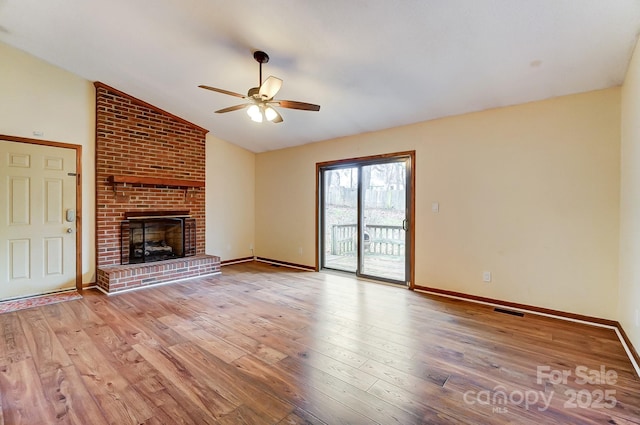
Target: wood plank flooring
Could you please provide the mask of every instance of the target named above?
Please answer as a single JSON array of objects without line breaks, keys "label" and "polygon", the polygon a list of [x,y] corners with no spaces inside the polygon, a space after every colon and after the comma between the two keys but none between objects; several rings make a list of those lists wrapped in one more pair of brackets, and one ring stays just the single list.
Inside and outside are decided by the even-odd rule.
[{"label": "wood plank flooring", "polygon": [[530,315],[519,317],[493,311],[491,307],[417,293],[400,288],[329,274],[298,271],[256,263],[223,267],[223,274],[109,297],[94,291],[85,291],[83,299],[0,315],[0,424],[234,424],[428,424],[435,423],[486,424],[640,424],[640,382],[613,330]]}]

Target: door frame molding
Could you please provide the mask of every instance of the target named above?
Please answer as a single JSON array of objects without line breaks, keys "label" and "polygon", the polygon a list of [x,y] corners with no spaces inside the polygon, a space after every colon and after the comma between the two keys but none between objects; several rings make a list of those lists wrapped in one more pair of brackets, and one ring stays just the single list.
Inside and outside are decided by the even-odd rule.
[{"label": "door frame molding", "polygon": [[80,145],[45,140],[5,135],[0,133],[0,139],[12,142],[55,147],[75,150],[76,164],[76,237],[76,289],[79,290],[83,289],[82,280],[82,168],[81,164],[82,150],[82,146]]},{"label": "door frame molding", "polygon": [[415,175],[416,167],[416,150],[410,151],[405,151],[367,156],[320,162],[316,163],[315,230],[315,271],[320,271],[320,209],[321,201],[320,197],[322,192],[320,187],[321,183],[320,177],[322,168],[336,166],[346,166],[350,164],[387,159],[404,156],[410,158],[410,183],[411,187],[408,226],[409,224],[409,274],[407,277],[409,281],[408,289],[415,290],[415,195],[416,191],[415,184],[416,179]]}]

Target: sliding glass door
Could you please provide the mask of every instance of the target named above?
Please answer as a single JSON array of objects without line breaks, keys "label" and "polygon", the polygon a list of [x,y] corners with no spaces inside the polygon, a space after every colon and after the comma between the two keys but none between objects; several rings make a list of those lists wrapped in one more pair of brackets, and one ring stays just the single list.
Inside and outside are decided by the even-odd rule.
[{"label": "sliding glass door", "polygon": [[406,281],[407,264],[406,249],[407,211],[406,204],[406,161],[396,161],[392,162],[361,166],[362,183],[361,187],[362,225],[362,252],[359,274],[402,282]]},{"label": "sliding glass door", "polygon": [[356,272],[358,267],[358,185],[359,169],[355,166],[346,168],[328,169],[323,171],[323,185],[324,201],[323,220],[324,226],[322,239],[326,245],[322,251],[324,255],[323,268],[352,272]]},{"label": "sliding glass door", "polygon": [[410,234],[409,230],[411,190],[411,155],[399,155],[371,158],[323,165],[319,165],[320,197],[319,207],[320,237],[320,263],[322,268],[351,272],[361,276],[407,285],[410,277]]}]

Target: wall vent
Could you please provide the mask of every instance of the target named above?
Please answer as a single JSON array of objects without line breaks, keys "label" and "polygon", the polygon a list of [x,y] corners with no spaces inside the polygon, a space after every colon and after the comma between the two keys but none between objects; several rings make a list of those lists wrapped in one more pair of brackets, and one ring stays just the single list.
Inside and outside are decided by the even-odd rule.
[{"label": "wall vent", "polygon": [[524,317],[524,313],[516,311],[509,310],[500,308],[494,308],[494,311],[497,312],[512,315],[520,317]]}]

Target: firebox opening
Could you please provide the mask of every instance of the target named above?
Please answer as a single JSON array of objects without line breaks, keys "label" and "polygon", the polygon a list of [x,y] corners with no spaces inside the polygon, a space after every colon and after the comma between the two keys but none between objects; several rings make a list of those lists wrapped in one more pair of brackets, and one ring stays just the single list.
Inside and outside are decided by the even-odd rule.
[{"label": "firebox opening", "polygon": [[176,218],[163,218],[161,219],[132,220],[130,224],[130,235],[129,250],[130,254],[129,263],[137,263],[159,261],[175,258],[179,258],[184,256],[183,242],[183,220]]},{"label": "firebox opening", "polygon": [[195,220],[188,215],[169,215],[159,216],[162,212],[144,214],[138,213],[127,213],[126,219],[121,222],[121,264],[132,264],[153,262],[185,257],[195,255]]}]

